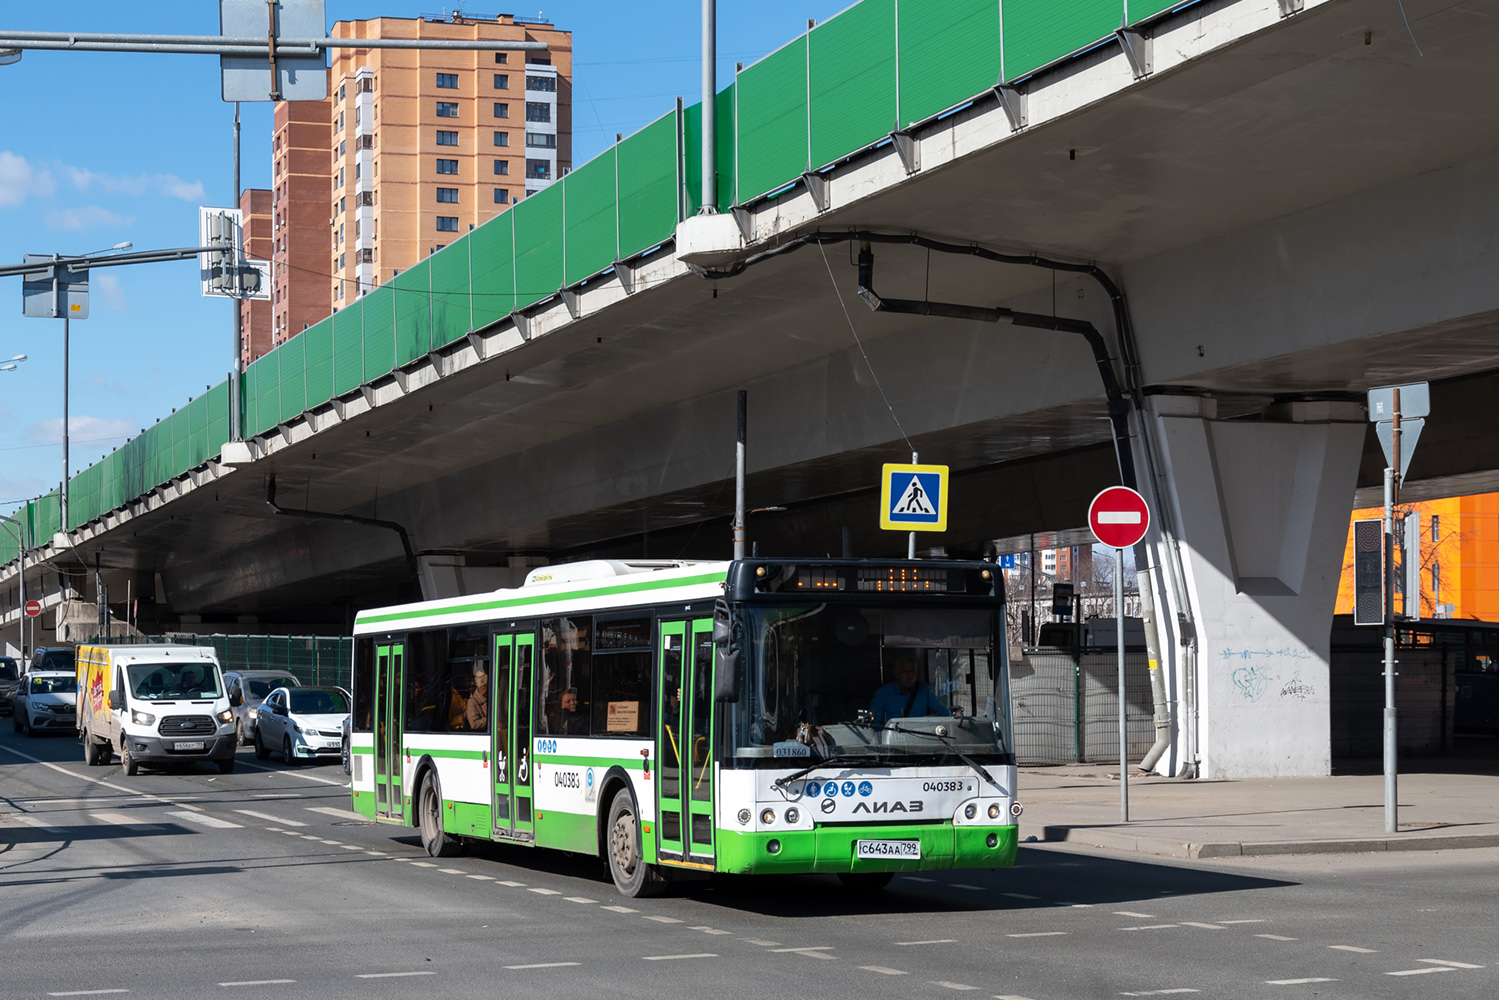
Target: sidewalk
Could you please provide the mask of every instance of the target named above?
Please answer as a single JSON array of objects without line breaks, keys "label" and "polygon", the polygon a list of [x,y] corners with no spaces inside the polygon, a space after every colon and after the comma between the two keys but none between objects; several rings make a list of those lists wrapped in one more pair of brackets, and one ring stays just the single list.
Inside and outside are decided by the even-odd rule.
[{"label": "sidewalk", "polygon": [[1073,765],[1020,769],[1019,797],[1026,809],[1020,821],[1020,840],[1071,844],[1181,858],[1208,858],[1253,855],[1454,849],[1499,846],[1499,775],[1419,772],[1399,777],[1399,834],[1384,833],[1382,775],[1219,781],[1130,776],[1130,823],[1121,823],[1117,765]]}]

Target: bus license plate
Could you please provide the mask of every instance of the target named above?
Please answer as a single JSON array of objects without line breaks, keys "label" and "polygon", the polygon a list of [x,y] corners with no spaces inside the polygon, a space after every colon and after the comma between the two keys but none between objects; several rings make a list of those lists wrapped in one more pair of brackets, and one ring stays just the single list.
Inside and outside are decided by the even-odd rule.
[{"label": "bus license plate", "polygon": [[173,749],[178,751],[201,750],[205,749],[203,741],[179,741],[174,743]]},{"label": "bus license plate", "polygon": [[921,842],[917,840],[857,840],[856,845],[856,856],[861,859],[882,859],[919,860],[921,856]]}]

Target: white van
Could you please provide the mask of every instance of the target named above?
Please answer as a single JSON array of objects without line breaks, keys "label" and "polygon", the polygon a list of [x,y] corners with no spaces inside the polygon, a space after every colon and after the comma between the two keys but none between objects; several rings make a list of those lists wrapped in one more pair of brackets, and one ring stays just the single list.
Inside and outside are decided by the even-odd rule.
[{"label": "white van", "polygon": [[77,722],[87,764],[109,765],[117,751],[126,775],[135,775],[139,767],[176,762],[214,761],[225,774],[233,772],[237,743],[233,716],[215,651],[210,647],[178,645],[123,645],[115,646],[78,646],[76,660],[78,684]]}]

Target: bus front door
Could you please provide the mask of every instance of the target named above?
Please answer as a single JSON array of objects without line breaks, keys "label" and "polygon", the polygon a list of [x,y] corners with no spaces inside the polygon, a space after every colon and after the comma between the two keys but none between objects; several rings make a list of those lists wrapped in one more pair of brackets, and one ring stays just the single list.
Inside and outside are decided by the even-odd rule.
[{"label": "bus front door", "polygon": [[404,819],[404,804],[402,792],[402,706],[401,702],[404,649],[403,644],[377,645],[374,678],[374,714],[375,788],[377,817],[388,819]]},{"label": "bus front door", "polygon": [[714,762],[712,678],[713,661],[712,618],[689,621],[663,622],[660,626],[660,646],[657,792],[659,807],[656,827],[659,859],[662,863],[712,869],[714,853]]},{"label": "bus front door", "polygon": [[494,701],[491,714],[491,751],[493,783],[492,814],[494,836],[507,839],[530,840],[534,838],[531,777],[532,767],[534,633],[517,635],[499,635],[495,636],[494,667],[491,690]]}]

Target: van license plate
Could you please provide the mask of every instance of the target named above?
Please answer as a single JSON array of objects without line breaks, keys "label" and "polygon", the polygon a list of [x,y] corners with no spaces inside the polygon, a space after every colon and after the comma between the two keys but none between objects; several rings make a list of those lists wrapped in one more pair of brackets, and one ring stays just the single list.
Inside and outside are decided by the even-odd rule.
[{"label": "van license plate", "polygon": [[179,741],[174,743],[173,749],[177,751],[203,750],[205,745],[203,741]]},{"label": "van license plate", "polygon": [[919,860],[921,856],[921,842],[917,840],[857,840],[856,845],[856,856],[861,859],[882,859]]}]

